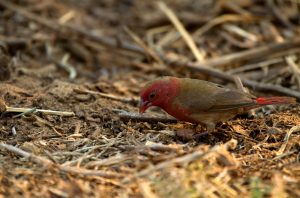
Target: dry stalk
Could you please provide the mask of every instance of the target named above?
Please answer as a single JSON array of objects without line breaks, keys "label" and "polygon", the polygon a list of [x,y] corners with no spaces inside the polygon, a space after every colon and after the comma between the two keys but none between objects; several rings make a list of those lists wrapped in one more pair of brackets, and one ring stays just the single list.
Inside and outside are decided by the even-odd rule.
[{"label": "dry stalk", "polygon": [[284,61],[283,58],[276,58],[268,60],[253,64],[245,65],[242,66],[237,68],[232,69],[227,71],[227,73],[233,74],[246,72],[247,71],[256,69],[261,68],[267,67],[274,64],[281,63]]},{"label": "dry stalk", "polygon": [[205,33],[214,27],[223,23],[228,22],[246,21],[251,21],[256,20],[255,18],[250,16],[246,16],[236,15],[231,14],[229,15],[223,15],[213,19],[203,26],[194,32],[193,37],[193,38],[197,38],[202,36]]},{"label": "dry stalk", "polygon": [[295,59],[296,57],[292,55],[288,56],[285,59],[288,64],[292,70],[293,72],[293,74],[296,78],[298,82],[298,89],[300,89],[300,70],[299,65],[296,64]]},{"label": "dry stalk", "polygon": [[96,176],[113,179],[114,178],[119,178],[123,177],[122,175],[106,171],[96,170],[91,170],[80,168],[63,166],[59,164],[57,164],[47,159],[33,154],[11,145],[3,143],[0,143],[0,148],[5,149],[18,155],[26,158],[40,165],[54,168],[58,168],[60,171],[65,172],[72,174],[75,174],[85,176]]},{"label": "dry stalk", "polygon": [[276,152],[277,156],[280,155],[282,155],[283,154],[288,143],[291,135],[292,133],[300,131],[300,126],[295,126],[291,128],[287,133],[284,139],[284,142],[278,151]]},{"label": "dry stalk", "polygon": [[75,114],[74,112],[60,111],[48,110],[32,108],[23,108],[11,107],[7,106],[3,100],[0,100],[0,112],[3,113],[22,113],[14,117],[18,117],[27,114],[37,113],[38,112],[50,115],[67,116],[75,116]]},{"label": "dry stalk", "polygon": [[134,176],[129,178],[125,178],[122,183],[127,183],[131,181],[133,179],[137,177],[144,177],[156,171],[175,165],[185,165],[202,158],[210,153],[215,152],[217,152],[223,149],[227,149],[226,150],[235,148],[237,144],[237,140],[233,139],[223,144],[225,145],[217,145],[213,147],[207,151],[197,150],[191,153],[165,161],[162,162],[155,165],[151,165],[147,168],[141,171],[137,172]]},{"label": "dry stalk", "polygon": [[28,111],[30,113],[38,113],[38,112],[50,115],[66,116],[68,117],[75,116],[75,113],[73,112],[62,111],[48,110],[41,109],[29,108],[21,108],[11,107],[7,107],[7,110],[4,112],[11,112],[22,113],[26,113],[27,115]]},{"label": "dry stalk", "polygon": [[158,4],[158,6],[170,20],[176,28],[180,33],[197,60],[197,61],[202,62],[204,59],[204,54],[200,52],[191,36],[180,21],[172,10],[169,8],[167,6],[164,2],[160,1],[156,4]]},{"label": "dry stalk", "polygon": [[288,50],[298,48],[300,47],[300,39],[296,39],[289,41],[285,41],[281,43],[274,43],[242,51],[243,52],[238,52],[214,58],[211,59],[201,63],[196,63],[201,66],[212,67],[218,67],[230,64],[234,64],[239,63],[246,61],[264,58],[279,52],[288,52]]},{"label": "dry stalk", "polygon": [[239,36],[244,38],[255,43],[259,40],[258,39],[257,36],[239,27],[235,25],[228,24],[224,24],[222,27],[226,30],[235,34],[239,35]]},{"label": "dry stalk", "polygon": [[137,35],[127,27],[124,28],[128,35],[140,46],[156,61],[161,65],[165,67],[165,66],[163,62],[160,57],[156,54],[156,52],[147,46],[142,39],[137,36],[139,35]]},{"label": "dry stalk", "polygon": [[116,101],[120,101],[126,103],[137,104],[139,100],[138,98],[128,98],[120,96],[118,96],[110,94],[103,93],[90,90],[84,89],[74,89],[74,91],[78,93],[82,93],[96,95],[109,99],[115,100]]},{"label": "dry stalk", "polygon": [[[227,81],[234,82],[234,76],[227,73],[221,71],[221,70],[209,67],[206,66],[200,63],[196,63],[177,60],[174,60],[168,59],[170,65],[172,65],[180,67],[185,67],[191,70],[197,71],[207,75],[216,77]],[[265,91],[267,90],[291,96],[300,99],[300,92],[287,88],[277,85],[268,84],[242,78],[241,77],[241,82],[242,80],[243,84],[256,90]],[[299,43],[300,45],[300,39],[299,41],[298,45]]]}]

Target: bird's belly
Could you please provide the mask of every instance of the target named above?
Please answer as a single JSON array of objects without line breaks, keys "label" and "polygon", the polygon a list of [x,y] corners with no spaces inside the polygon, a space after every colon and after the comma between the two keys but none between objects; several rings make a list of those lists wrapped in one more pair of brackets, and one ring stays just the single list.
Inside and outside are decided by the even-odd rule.
[{"label": "bird's belly", "polygon": [[190,115],[190,112],[187,110],[178,106],[175,107],[177,108],[163,108],[168,114],[174,117],[178,120],[183,121],[194,123],[197,123],[197,121],[193,119]]},{"label": "bird's belly", "polygon": [[239,113],[244,112],[243,108],[239,108],[226,111],[217,111],[197,112],[192,112],[188,110],[185,108],[183,108],[179,105],[175,105],[170,108],[163,108],[167,113],[174,117],[178,120],[193,123],[205,124],[205,125],[209,123],[213,123],[215,124],[222,121],[226,121],[232,118]]},{"label": "bird's belly", "polygon": [[232,118],[237,114],[238,114],[238,110],[230,110],[232,111],[216,112],[204,112],[191,114],[190,117],[193,120],[197,123],[203,124],[212,123],[216,124],[219,122],[226,121]]}]

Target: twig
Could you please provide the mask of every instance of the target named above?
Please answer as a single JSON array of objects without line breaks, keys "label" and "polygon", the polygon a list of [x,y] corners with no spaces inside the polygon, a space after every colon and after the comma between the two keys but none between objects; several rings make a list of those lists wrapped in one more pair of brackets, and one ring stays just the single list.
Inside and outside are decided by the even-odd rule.
[{"label": "twig", "polygon": [[235,53],[226,55],[208,60],[198,64],[203,66],[210,67],[218,67],[230,64],[240,63],[240,62],[252,60],[261,58],[265,58],[265,57],[275,53],[280,52],[287,51],[287,50],[300,47],[300,39],[294,39],[296,40],[287,41],[280,43],[275,43],[251,49],[240,52]]},{"label": "twig", "polygon": [[167,25],[165,26],[155,27],[151,29],[149,29],[146,33],[146,39],[147,43],[150,47],[154,49],[158,49],[161,50],[161,45],[158,45],[158,43],[155,43],[154,38],[156,34],[161,34],[165,32],[168,34],[167,32],[172,32],[173,28],[173,26],[171,25]]},{"label": "twig", "polygon": [[[13,116],[13,118],[16,118],[21,117],[26,115],[35,113],[37,109],[38,108],[33,107],[35,108],[28,109],[28,111],[25,111],[19,114]],[[6,110],[6,112],[10,112],[8,111]],[[7,110],[7,107],[6,108]]]},{"label": "twig", "polygon": [[160,57],[156,54],[156,52],[147,46],[141,38],[140,38],[132,31],[127,27],[124,28],[124,29],[135,42],[140,46],[156,61],[160,64],[160,65],[165,66],[163,62]]},{"label": "twig", "polygon": [[21,113],[27,113],[29,112],[34,113],[39,112],[50,115],[67,116],[75,116],[75,113],[73,112],[61,111],[47,110],[41,109],[29,108],[25,108],[9,107],[7,105],[5,113],[6,112],[10,112]]},{"label": "twig", "polygon": [[98,95],[105,98],[114,100],[123,102],[125,103],[138,104],[139,99],[137,98],[128,98],[120,96],[118,96],[110,94],[103,93],[90,90],[84,89],[74,89],[75,92],[79,93],[83,93],[95,95]]},{"label": "twig", "polygon": [[157,3],[159,8],[163,11],[173,24],[180,33],[197,60],[198,61],[200,62],[204,60],[204,56],[198,49],[193,39],[187,31],[183,25],[180,21],[176,16],[173,11],[169,8],[167,6],[164,2],[160,1]]},{"label": "twig", "polygon": [[295,126],[291,128],[287,133],[284,139],[284,142],[280,148],[276,153],[277,157],[279,155],[282,155],[287,145],[289,140],[292,133],[300,131],[300,126]]},{"label": "twig", "polygon": [[235,76],[234,79],[236,85],[238,90],[241,90],[242,92],[249,93],[247,89],[244,87],[242,82],[240,78],[241,77]]},{"label": "twig", "polygon": [[285,153],[283,153],[278,155],[271,160],[270,161],[282,159],[283,158],[291,155],[298,152],[297,151],[296,149]]},{"label": "twig", "polygon": [[111,166],[115,164],[119,164],[119,163],[132,160],[133,158],[132,156],[120,154],[121,155],[117,155],[112,157],[106,158],[101,160],[93,161],[88,162],[85,166],[89,168],[93,167],[97,167],[97,168],[105,166]]},{"label": "twig", "polygon": [[173,118],[163,117],[159,117],[145,116],[141,114],[134,113],[128,112],[120,112],[122,113],[118,113],[118,114],[120,118],[121,119],[125,121],[130,121],[128,120],[135,121],[145,122],[154,123],[160,122],[165,123],[177,123],[177,120]]},{"label": "twig", "polygon": [[255,43],[251,41],[247,40],[243,41],[241,41],[236,38],[235,38],[228,33],[224,31],[222,31],[221,33],[220,31],[220,36],[221,36],[231,44],[240,48],[251,48],[255,46]]},{"label": "twig", "polygon": [[255,43],[258,41],[257,36],[235,25],[226,24],[225,23],[222,27],[226,30],[230,32],[234,33]]},{"label": "twig", "polygon": [[293,72],[293,74],[296,78],[298,82],[298,89],[300,89],[300,70],[299,66],[295,63],[295,59],[296,57],[292,55],[288,56],[285,59],[288,64],[292,70]]},{"label": "twig", "polygon": [[111,173],[107,171],[95,170],[91,170],[80,168],[61,166],[60,164],[56,164],[53,162],[47,159],[33,154],[11,145],[3,143],[0,143],[0,148],[2,148],[14,153],[18,155],[29,159],[29,160],[34,162],[40,165],[56,168],[57,168],[61,171],[73,174],[75,174],[87,176],[98,176],[106,178],[112,178],[110,179],[117,178],[121,178],[122,176],[118,174],[114,173]]},{"label": "twig", "polygon": [[73,66],[68,63],[68,60],[70,56],[69,54],[65,54],[62,59],[63,60],[59,61],[55,58],[53,56],[53,50],[52,46],[48,43],[46,45],[46,52],[48,60],[55,63],[58,66],[62,68],[68,72],[69,74],[69,79],[73,80],[74,79],[75,79],[77,75],[77,71],[76,70]]},{"label": "twig", "polygon": [[218,17],[211,20],[203,26],[194,32],[193,37],[193,38],[197,38],[202,36],[205,33],[215,26],[219,25],[226,22],[230,21],[234,22],[239,21],[252,21],[256,18],[249,16],[234,15],[230,14],[232,15],[223,15]]},{"label": "twig", "polygon": [[283,12],[279,9],[276,6],[274,2],[274,0],[267,0],[266,2],[268,7],[272,10],[271,11],[273,14],[283,25],[292,30],[294,29],[294,26],[293,25],[284,14],[284,12]]},{"label": "twig", "polygon": [[10,107],[6,105],[4,101],[0,99],[0,113],[4,113],[8,112],[15,113],[22,113],[16,117],[30,113],[34,113],[39,112],[46,114],[54,115],[65,116],[75,116],[75,113],[73,112],[60,111],[48,110],[32,108],[24,108]]},{"label": "twig", "polygon": [[246,65],[236,68],[226,71],[231,74],[240,73],[251,70],[255,70],[254,69],[266,67],[274,64],[283,62],[285,60],[282,58],[274,58],[276,59],[272,59],[264,61],[257,63]]},{"label": "twig", "polygon": [[[223,144],[225,145],[217,145],[206,151],[198,150],[195,151],[191,153],[172,159],[165,161],[164,161],[153,166],[152,165],[149,167],[135,174],[136,177],[142,177],[146,176],[155,171],[161,170],[167,167],[169,167],[173,165],[179,165],[188,164],[205,156],[210,153],[218,151],[222,149],[226,149],[226,150],[235,148],[237,144],[237,140],[233,139]],[[131,179],[134,179],[132,178],[126,178],[122,181],[125,183],[130,182]]]},{"label": "twig", "polygon": [[[165,60],[168,61],[170,65],[172,65],[180,67],[185,67],[190,69],[191,70],[197,71],[207,75],[213,76],[227,81],[234,82],[234,76],[230,74],[226,73],[214,68],[210,68],[203,65],[204,64],[197,63],[180,61],[176,60],[172,60],[169,58]],[[267,91],[272,91],[297,98],[300,99],[300,92],[296,91],[277,85],[262,83],[242,78],[241,77],[241,82],[242,80],[243,84],[256,90],[264,91],[269,90]]]},{"label": "twig", "polygon": [[138,182],[138,186],[144,198],[158,198],[158,197],[153,191],[151,188],[151,183],[149,181],[139,180]]},{"label": "twig", "polygon": [[228,9],[233,12],[234,12],[243,16],[251,16],[252,14],[252,13],[242,8],[237,2],[233,1],[225,1],[223,7],[224,5],[224,8]]}]

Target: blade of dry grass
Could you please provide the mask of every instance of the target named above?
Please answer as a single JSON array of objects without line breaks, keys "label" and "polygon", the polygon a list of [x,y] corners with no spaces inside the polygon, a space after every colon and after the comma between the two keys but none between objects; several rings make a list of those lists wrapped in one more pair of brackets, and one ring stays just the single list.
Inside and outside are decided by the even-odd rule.
[{"label": "blade of dry grass", "polygon": [[5,149],[18,155],[26,158],[40,165],[59,169],[60,171],[65,172],[72,174],[75,174],[85,176],[96,176],[113,179],[114,178],[119,178],[123,176],[119,174],[106,171],[96,170],[91,170],[80,168],[61,166],[60,164],[56,164],[53,162],[47,159],[33,154],[11,145],[3,143],[0,143],[0,148]]},{"label": "blade of dry grass", "polygon": [[204,59],[204,54],[200,52],[195,43],[193,39],[180,21],[176,16],[174,12],[169,8],[167,6],[164,2],[160,1],[156,4],[158,4],[158,6],[165,14],[170,20],[176,28],[180,33],[195,57],[197,61],[202,62]]}]

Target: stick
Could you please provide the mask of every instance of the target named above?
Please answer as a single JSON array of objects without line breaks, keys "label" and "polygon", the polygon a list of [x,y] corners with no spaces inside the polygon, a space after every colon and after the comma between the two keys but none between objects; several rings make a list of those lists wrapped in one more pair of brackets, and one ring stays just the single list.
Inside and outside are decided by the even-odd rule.
[{"label": "stick", "polygon": [[235,34],[239,35],[239,36],[249,40],[256,43],[258,41],[257,36],[235,25],[226,24],[225,23],[222,27],[226,30]]},{"label": "stick", "polygon": [[209,67],[218,67],[230,64],[233,64],[251,60],[256,59],[265,58],[265,57],[275,53],[290,50],[288,49],[299,48],[300,46],[300,39],[294,39],[294,40],[282,42],[283,43],[275,43],[247,50],[240,52],[230,54],[215,58],[199,63],[198,65]]},{"label": "stick", "polygon": [[238,90],[243,91],[241,92],[249,93],[247,89],[244,87],[242,82],[239,76],[235,76],[234,79],[236,85]]},{"label": "stick", "polygon": [[222,15],[215,18],[214,18],[204,25],[194,32],[193,37],[193,38],[197,38],[201,37],[201,36],[212,28],[223,23],[228,22],[232,22],[247,21],[251,21],[256,20],[254,17],[250,16],[244,16],[232,14],[225,14],[227,15]]},{"label": "stick", "polygon": [[271,11],[273,14],[283,25],[292,30],[294,29],[294,26],[293,25],[284,14],[284,12],[277,7],[276,6],[274,2],[274,0],[267,0],[266,2],[268,7],[272,10]]},{"label": "stick", "polygon": [[198,61],[200,62],[204,60],[203,56],[204,56],[199,50],[196,45],[193,39],[182,24],[171,9],[167,7],[167,6],[164,2],[160,1],[156,4],[158,4],[158,6],[165,14],[170,20],[176,28],[180,33],[197,60]]},{"label": "stick", "polygon": [[146,51],[144,52],[148,52],[149,55],[161,65],[165,67],[164,63],[163,62],[160,57],[156,54],[156,52],[149,47],[147,45],[140,37],[127,27],[125,25],[124,29],[131,38],[140,46]]},{"label": "stick", "polygon": [[[169,59],[165,59],[165,61],[168,61],[170,65],[173,65],[179,67],[185,67],[191,70],[197,71],[203,73],[207,75],[213,76],[227,81],[234,82],[234,76],[230,74],[226,73],[214,68],[211,68],[207,67],[200,63],[187,62],[175,60],[171,61],[173,60]],[[297,98],[300,99],[300,92],[296,91],[277,85],[262,83],[242,78],[241,79],[242,83],[247,86],[250,87],[255,90],[266,91],[272,91]]]},{"label": "stick", "polygon": [[116,101],[120,101],[125,103],[138,104],[139,99],[137,98],[128,98],[114,95],[110,94],[103,93],[90,90],[84,89],[74,89],[75,92],[80,93],[92,94],[93,95],[98,95],[105,98],[111,99]]},{"label": "stick", "polygon": [[71,116],[75,116],[75,113],[73,112],[61,111],[47,110],[41,109],[29,108],[25,108],[9,107],[7,105],[5,113],[6,112],[10,112],[21,113],[34,113],[39,112],[50,115],[67,116],[67,117]]},{"label": "stick", "polygon": [[300,89],[300,70],[299,65],[297,65],[295,61],[296,57],[292,55],[288,55],[290,56],[285,57],[285,59],[288,64],[291,68],[293,72],[293,74],[296,78],[298,82],[298,89]]},{"label": "stick", "polygon": [[288,144],[291,134],[296,132],[300,131],[300,127],[299,125],[297,126],[293,126],[287,133],[284,139],[284,143],[282,144],[280,148],[276,153],[277,157],[279,155],[282,155],[284,153],[285,149]]},{"label": "stick", "polygon": [[67,116],[75,116],[75,114],[74,112],[60,111],[48,110],[32,108],[24,108],[10,107],[6,105],[4,101],[0,99],[0,113],[8,112],[17,113],[22,113],[18,116],[23,115],[25,115],[26,114],[40,112],[46,114],[52,115]]},{"label": "stick", "polygon": [[31,161],[44,166],[45,165],[49,167],[55,167],[59,169],[60,171],[69,173],[74,174],[88,176],[99,176],[101,177],[113,179],[114,178],[118,178],[122,177],[121,175],[114,173],[109,172],[107,171],[95,170],[91,170],[80,168],[62,166],[51,161],[47,159],[33,154],[11,145],[3,143],[0,143],[0,148],[2,148],[14,153],[20,156],[27,158]]},{"label": "stick", "polygon": [[227,71],[228,73],[233,74],[239,73],[246,72],[250,70],[254,70],[254,69],[267,67],[271,65],[283,62],[285,60],[282,58],[274,58],[276,59],[271,59],[257,63],[246,65],[236,68],[232,69]]}]

